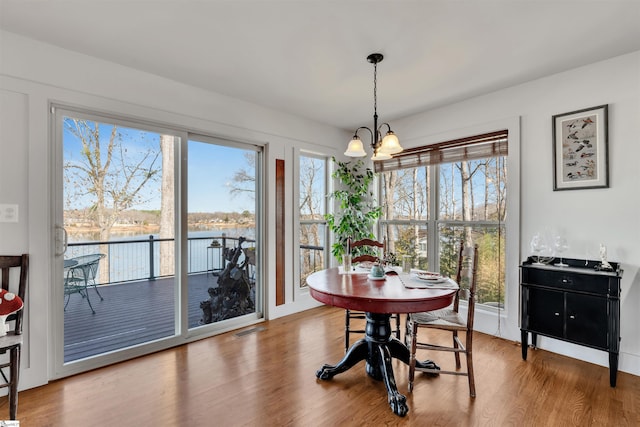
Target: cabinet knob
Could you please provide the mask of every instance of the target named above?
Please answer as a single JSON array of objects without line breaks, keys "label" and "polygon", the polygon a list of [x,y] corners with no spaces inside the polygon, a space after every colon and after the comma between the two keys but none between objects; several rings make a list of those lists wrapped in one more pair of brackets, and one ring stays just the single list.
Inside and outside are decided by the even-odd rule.
[{"label": "cabinet knob", "polygon": [[569,318],[571,319],[575,319],[575,316],[574,315],[570,315]]},{"label": "cabinet knob", "polygon": [[560,315],[559,312],[555,312],[554,314],[555,316],[559,316]]}]

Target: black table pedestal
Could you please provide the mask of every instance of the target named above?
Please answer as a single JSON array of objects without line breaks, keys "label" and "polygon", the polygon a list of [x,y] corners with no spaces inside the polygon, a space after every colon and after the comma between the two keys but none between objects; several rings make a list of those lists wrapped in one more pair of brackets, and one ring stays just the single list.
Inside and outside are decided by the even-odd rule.
[{"label": "black table pedestal", "polygon": [[[367,312],[366,319],[365,338],[358,341],[351,346],[342,360],[335,365],[326,364],[316,372],[317,379],[328,380],[341,373],[346,371],[362,360],[366,360],[366,371],[369,376],[379,381],[384,381],[388,395],[388,402],[395,415],[404,416],[409,412],[405,396],[398,392],[394,376],[391,360],[395,358],[408,365],[410,358],[409,349],[401,342],[393,336],[390,321],[390,314],[380,314]],[[416,361],[416,368],[440,369],[433,361]]]}]

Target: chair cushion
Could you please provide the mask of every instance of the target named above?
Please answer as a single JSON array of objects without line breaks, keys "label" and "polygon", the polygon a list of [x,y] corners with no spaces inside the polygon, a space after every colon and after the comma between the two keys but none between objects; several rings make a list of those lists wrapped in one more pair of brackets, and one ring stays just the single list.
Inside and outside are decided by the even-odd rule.
[{"label": "chair cushion", "polygon": [[466,329],[466,320],[461,317],[457,312],[449,308],[431,311],[427,312],[413,313],[410,316],[411,321],[423,326],[429,326],[449,328],[460,329]]}]

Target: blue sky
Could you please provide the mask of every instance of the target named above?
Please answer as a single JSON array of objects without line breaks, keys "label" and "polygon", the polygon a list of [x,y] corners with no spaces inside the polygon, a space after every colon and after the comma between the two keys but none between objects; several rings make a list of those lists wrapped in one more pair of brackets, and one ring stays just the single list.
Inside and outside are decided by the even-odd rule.
[{"label": "blue sky", "polygon": [[245,150],[193,141],[189,141],[188,150],[188,159],[189,171],[188,176],[189,196],[189,212],[244,211],[255,212],[255,200],[247,194],[243,193],[231,196],[229,187],[236,172],[242,169],[254,172],[252,166],[248,164],[244,156]]},{"label": "blue sky", "polygon": [[[253,167],[246,162],[245,153],[253,151],[194,141],[188,141],[188,212],[232,212],[255,211],[255,204],[253,194],[243,193],[232,196],[229,191],[235,173],[242,169],[253,171]],[[147,151],[159,152],[160,134],[118,126],[118,130],[122,137],[123,156],[126,164],[140,162]],[[81,140],[66,128],[63,130],[64,160],[65,164],[78,164],[81,160]],[[159,179],[155,182],[148,182],[143,190],[145,202],[133,208],[137,209],[160,209],[160,183]],[[100,124],[101,151],[105,154],[112,128],[112,124]],[[74,195],[69,207],[83,208],[93,204],[93,197],[89,195],[80,197]],[[70,169],[66,169],[65,176],[73,179],[65,184],[65,194],[68,198],[72,194],[74,182],[81,182],[70,173]],[[115,161],[111,164],[115,179],[123,180],[119,161],[120,153],[114,153]],[[160,155],[153,166],[161,168],[162,160]],[[80,189],[86,188],[86,184],[82,183]]]}]

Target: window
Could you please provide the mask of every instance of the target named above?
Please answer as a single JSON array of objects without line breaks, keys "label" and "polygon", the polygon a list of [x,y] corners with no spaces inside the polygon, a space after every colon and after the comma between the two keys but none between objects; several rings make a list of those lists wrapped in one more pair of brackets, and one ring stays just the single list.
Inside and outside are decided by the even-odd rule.
[{"label": "window", "polygon": [[407,150],[390,160],[376,163],[376,171],[381,172],[381,199],[384,204],[384,213],[380,222],[381,230],[389,242],[389,249],[403,267],[437,270],[444,274],[454,276],[457,265],[457,242],[464,238],[466,245],[478,244],[479,250],[477,302],[501,308],[504,304],[506,221],[507,216],[506,207],[507,172],[506,167],[507,143],[507,131],[501,131]]},{"label": "window", "polygon": [[301,154],[299,160],[299,188],[300,262],[300,287],[306,287],[306,276],[325,267],[326,256],[327,230],[325,216],[326,212],[327,176],[327,158],[306,154]]}]

